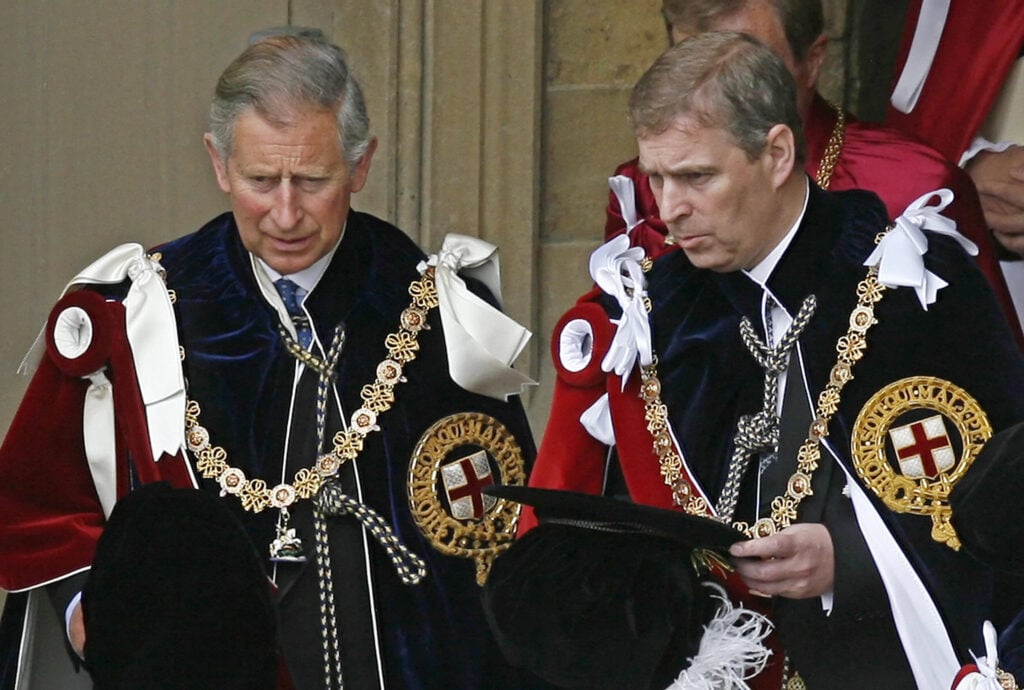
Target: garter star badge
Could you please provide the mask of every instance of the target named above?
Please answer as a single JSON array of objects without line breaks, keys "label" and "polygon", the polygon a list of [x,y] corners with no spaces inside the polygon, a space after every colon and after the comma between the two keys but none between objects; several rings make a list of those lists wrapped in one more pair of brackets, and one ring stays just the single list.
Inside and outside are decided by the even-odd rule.
[{"label": "garter star badge", "polygon": [[499,420],[481,413],[460,413],[443,418],[428,428],[417,444],[409,465],[408,494],[411,513],[422,533],[438,551],[447,555],[476,560],[477,582],[483,586],[494,558],[514,541],[520,504],[484,494],[484,488],[497,484],[521,485],[525,483],[525,462],[521,448],[512,434]]},{"label": "garter star badge", "polygon": [[950,522],[949,493],[962,477],[992,434],[992,428],[985,413],[976,400],[963,389],[949,381],[930,377],[911,377],[896,381],[879,390],[862,408],[853,427],[851,449],[854,467],[865,484],[893,511],[929,516],[932,520],[932,538],[956,550],[960,549],[960,542]]}]

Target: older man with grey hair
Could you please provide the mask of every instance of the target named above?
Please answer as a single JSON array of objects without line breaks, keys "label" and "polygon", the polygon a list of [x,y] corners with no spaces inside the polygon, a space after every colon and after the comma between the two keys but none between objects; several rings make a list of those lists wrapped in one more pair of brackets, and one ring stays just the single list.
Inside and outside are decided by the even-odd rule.
[{"label": "older man with grey hair", "polygon": [[[992,603],[993,572],[965,553],[950,522],[948,495],[993,429],[1005,428],[1024,413],[1024,364],[985,280],[968,254],[976,250],[939,211],[951,201],[948,189],[924,195],[893,224],[876,195],[865,191],[824,192],[804,173],[802,132],[793,77],[774,53],[745,34],[722,32],[687,38],[661,56],[636,84],[629,104],[640,162],[675,248],[651,262],[622,235],[596,250],[589,264],[597,287],[564,316],[553,336],[557,379],[550,420],[530,482],[532,487],[631,497],[632,501],[726,521],[746,536],[723,554],[729,564],[704,576],[723,579],[735,603],[766,613],[776,629],[771,657],[733,652],[723,642],[700,644],[699,655],[676,659],[674,688],[758,688],[801,687],[838,689],[966,687],[997,667],[994,636],[985,634],[986,621],[1004,622],[1014,615]],[[630,631],[609,631],[609,638],[628,639]],[[528,512],[522,529],[537,524]]]},{"label": "older man with grey hair", "polygon": [[[70,644],[86,665],[129,680],[123,687],[258,687],[243,680],[248,664],[224,668],[235,641],[228,632],[210,648],[191,649],[189,631],[155,618],[142,627],[97,626],[101,583],[87,577],[93,551],[114,502],[137,485],[160,480],[211,492],[233,511],[262,557],[276,605],[285,687],[375,689],[525,688],[534,682],[505,664],[484,626],[478,591],[495,556],[512,540],[518,511],[481,493],[486,485],[523,482],[535,450],[517,395],[527,379],[508,366],[529,335],[492,306],[499,299],[495,248],[474,238],[451,236],[440,254],[427,257],[399,228],[351,208],[352,197],[364,187],[376,147],[362,93],[341,50],[316,30],[274,30],[256,36],[219,78],[205,142],[219,184],[232,209],[191,234],[147,252],[127,244],[81,273],[54,312],[36,377],[0,452],[0,552],[0,587],[29,593],[29,612],[43,584],[67,621]],[[175,589],[161,576],[144,584],[156,599]],[[168,561],[166,579],[185,576]],[[100,340],[111,353],[90,358]],[[141,649],[160,650],[159,659],[140,657]],[[137,567],[128,552],[116,566]],[[36,637],[25,627],[22,650]],[[487,335],[507,349],[497,355]],[[213,576],[198,586],[217,589]]]}]

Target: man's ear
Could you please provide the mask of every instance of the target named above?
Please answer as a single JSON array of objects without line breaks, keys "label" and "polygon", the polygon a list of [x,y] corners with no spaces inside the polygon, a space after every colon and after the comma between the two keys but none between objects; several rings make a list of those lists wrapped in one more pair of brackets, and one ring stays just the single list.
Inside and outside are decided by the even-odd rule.
[{"label": "man's ear", "polygon": [[365,184],[370,170],[372,157],[376,150],[378,142],[376,137],[372,137],[363,155],[351,171],[351,193],[359,192]]},{"label": "man's ear", "polygon": [[227,162],[221,159],[213,143],[213,135],[207,132],[204,136],[204,144],[211,161],[217,180],[218,185],[224,193],[230,193],[231,187],[227,172]]},{"label": "man's ear", "polygon": [[817,37],[808,49],[801,64],[799,79],[801,88],[808,90],[816,89],[823,65],[827,54],[828,36],[823,33]]},{"label": "man's ear", "polygon": [[769,130],[763,155],[763,161],[776,188],[780,187],[791,175],[796,164],[796,145],[794,132],[787,125],[781,124],[776,124]]}]

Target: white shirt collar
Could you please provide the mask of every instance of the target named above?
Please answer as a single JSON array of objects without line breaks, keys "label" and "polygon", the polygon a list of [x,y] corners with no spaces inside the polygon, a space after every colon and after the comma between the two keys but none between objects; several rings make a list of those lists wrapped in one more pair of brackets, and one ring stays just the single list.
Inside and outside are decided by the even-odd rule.
[{"label": "white shirt collar", "polygon": [[281,277],[287,277],[308,292],[302,298],[303,304],[323,275],[340,245],[344,232],[344,228],[341,236],[329,252],[308,267],[296,273],[285,276],[273,269],[260,258],[249,252],[251,266],[258,286],[263,297],[276,311],[282,324],[292,336],[297,337],[294,325],[273,282]]},{"label": "white shirt collar", "polygon": [[313,290],[319,281],[340,245],[341,237],[328,253],[306,268],[292,274],[282,275],[271,267],[258,256],[253,257],[272,282],[284,277],[288,278],[305,290],[307,294]]},{"label": "white shirt collar", "polygon": [[805,194],[802,208],[795,221],[784,237],[761,262],[749,270],[744,270],[744,273],[760,286],[764,287],[778,263],[793,240],[806,211],[809,198],[809,183],[805,176]]}]

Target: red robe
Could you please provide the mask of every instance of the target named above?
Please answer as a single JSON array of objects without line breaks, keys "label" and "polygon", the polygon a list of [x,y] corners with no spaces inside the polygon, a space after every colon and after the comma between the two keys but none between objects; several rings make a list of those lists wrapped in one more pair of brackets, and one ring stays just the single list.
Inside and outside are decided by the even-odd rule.
[{"label": "red robe", "polygon": [[[977,244],[980,251],[976,259],[987,279],[1020,345],[1024,348],[1024,338],[1016,314],[973,183],[965,173],[927,145],[892,128],[858,121],[847,112],[843,146],[832,175],[828,190],[867,189],[876,193],[884,203],[891,219],[899,216],[909,204],[924,193],[946,187],[953,191],[956,198],[943,214],[956,221],[959,232]],[[669,248],[665,243],[666,227],[659,217],[657,206],[646,176],[640,172],[635,159],[619,166],[615,174],[628,176],[634,181],[637,215],[641,222],[631,233],[631,243],[643,247],[652,258]],[[808,152],[805,170],[812,178],[817,172],[825,149],[836,121],[836,112],[820,95],[816,94],[804,123]],[[617,198],[610,192],[606,216],[605,240],[619,234],[626,228]]]},{"label": "red robe", "polygon": [[[909,113],[900,112],[890,104],[885,120],[886,124],[914,134],[952,160],[957,160],[967,148],[988,115],[1024,42],[1024,0],[951,0],[949,9],[936,52],[916,105]],[[910,50],[923,0],[911,0],[907,15],[893,83],[898,82]]]},{"label": "red robe", "polygon": [[[116,416],[117,496],[128,492],[130,470],[142,482],[165,480],[180,488],[194,483],[181,455],[153,462],[142,401],[125,330],[125,309],[120,302],[106,300],[94,291],[70,292],[53,310],[47,326],[48,344],[44,355],[0,449],[0,502],[7,516],[20,516],[16,524],[10,520],[0,532],[0,587],[15,592],[47,584],[90,567],[96,542],[105,526],[105,518],[87,462],[81,421],[89,381],[86,375],[102,368],[113,385],[113,402]],[[52,344],[53,320],[69,305],[88,311],[94,326],[93,341],[86,353],[74,360],[63,357]]]}]

